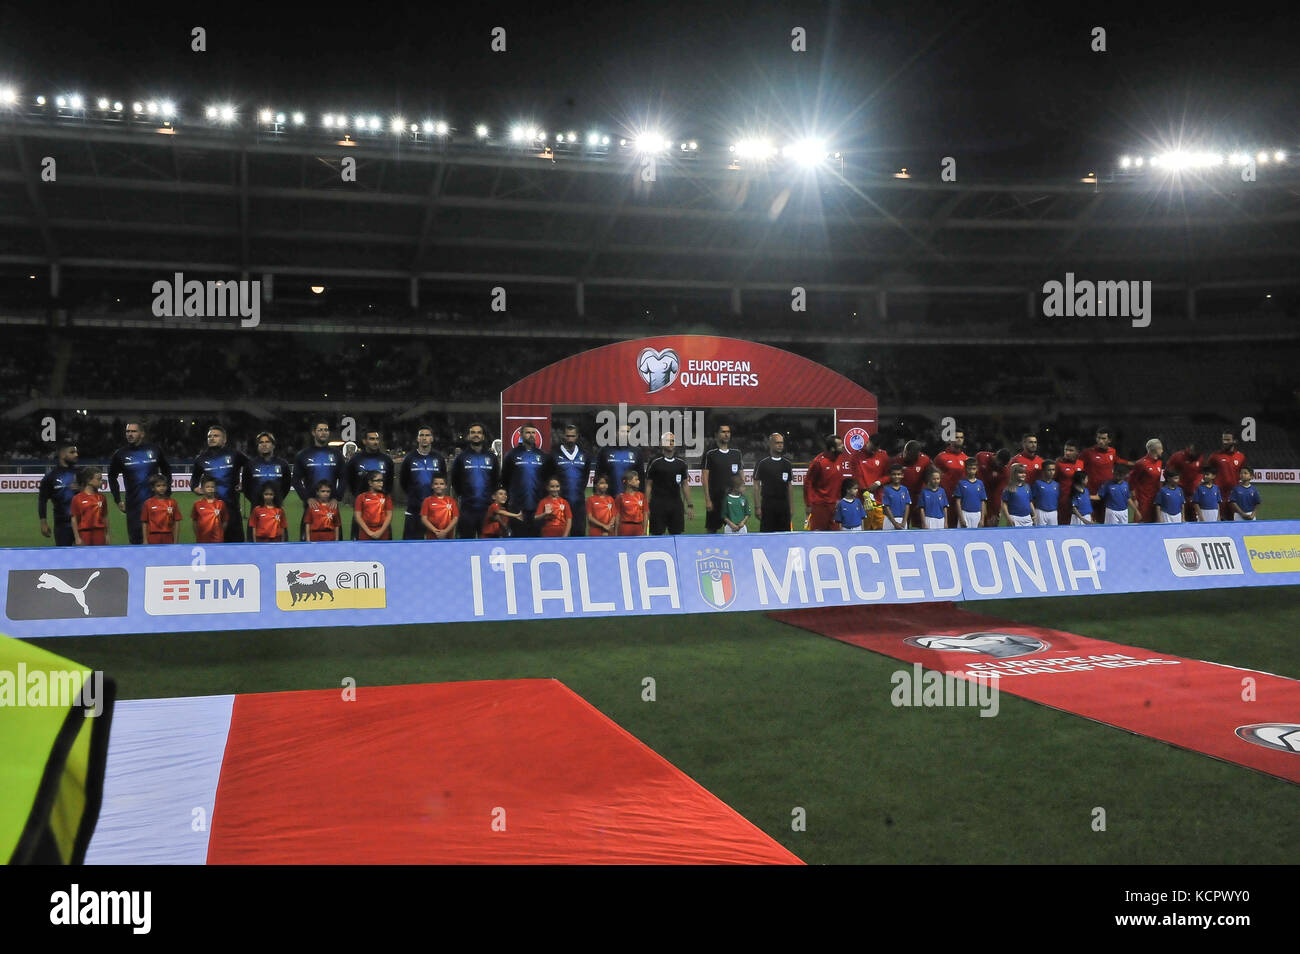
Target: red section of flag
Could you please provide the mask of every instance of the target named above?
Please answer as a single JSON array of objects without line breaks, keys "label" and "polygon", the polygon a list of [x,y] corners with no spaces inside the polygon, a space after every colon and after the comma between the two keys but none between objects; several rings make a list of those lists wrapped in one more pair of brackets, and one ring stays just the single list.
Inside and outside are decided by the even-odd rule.
[{"label": "red section of flag", "polygon": [[208,863],[339,864],[511,863],[800,863],[791,853],[556,680],[514,680],[356,689],[356,702],[344,702],[338,689],[237,696],[213,812]]},{"label": "red section of flag", "polygon": [[[1273,740],[1283,748],[1271,748],[1238,736],[1247,726],[1300,724],[1300,682],[1270,674],[1193,660],[959,610],[950,603],[832,608],[772,613],[773,618],[891,657],[943,672],[999,672],[998,690],[1294,782],[1300,782],[1300,751],[1289,750],[1296,737],[1283,729],[1243,731],[1242,735]],[[985,652],[954,651],[909,645],[906,639],[965,635],[985,633],[964,643]],[[1049,648],[1013,655],[1028,646],[997,646],[999,635],[1032,637],[1049,644]],[[964,645],[959,641],[945,641],[941,645]],[[1250,692],[1243,680],[1254,680]]]}]

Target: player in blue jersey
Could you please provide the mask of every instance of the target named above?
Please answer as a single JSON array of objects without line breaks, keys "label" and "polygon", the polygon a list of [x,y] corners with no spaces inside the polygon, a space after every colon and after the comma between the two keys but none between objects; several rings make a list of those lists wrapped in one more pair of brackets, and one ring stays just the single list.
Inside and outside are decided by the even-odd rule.
[{"label": "player in blue jersey", "polygon": [[983,481],[978,478],[978,461],[974,456],[967,458],[964,464],[965,477],[958,482],[955,493],[960,515],[958,526],[965,528],[979,528],[984,520],[986,503],[988,499],[987,489]]},{"label": "player in blue jersey", "polygon": [[227,433],[223,426],[214,425],[206,432],[207,446],[195,459],[191,469],[191,491],[199,494],[204,481],[210,479],[216,483],[216,497],[226,505],[227,520],[223,537],[224,542],[244,542],[244,522],[242,516],[240,496],[240,481],[248,462],[242,451],[227,448]]},{"label": "player in blue jersey", "polygon": [[883,530],[903,530],[907,528],[909,514],[912,504],[910,493],[903,483],[904,467],[900,464],[892,464],[889,470],[890,483],[883,487],[881,493],[881,503],[884,513]]},{"label": "player in blue jersey", "polygon": [[405,521],[401,540],[418,540],[426,538],[426,530],[421,522],[421,509],[425,499],[431,495],[434,478],[448,479],[448,470],[444,457],[433,449],[433,430],[426,425],[417,430],[415,451],[405,455],[399,468],[398,483],[406,496]]},{"label": "player in blue jersey", "polygon": [[1094,523],[1092,497],[1088,489],[1088,475],[1086,469],[1080,467],[1074,474],[1070,493],[1071,525],[1090,525]]},{"label": "player in blue jersey", "polygon": [[330,446],[331,429],[327,422],[320,420],[312,425],[312,446],[300,451],[294,460],[292,476],[293,486],[303,504],[303,516],[300,525],[300,540],[306,540],[306,524],[309,501],[315,497],[318,484],[323,481],[330,485],[332,499],[336,501],[342,498],[344,489],[345,463],[340,447]]},{"label": "player in blue jersey", "polygon": [[932,466],[926,472],[926,485],[920,490],[917,502],[921,511],[925,529],[938,530],[945,529],[950,503],[946,492],[941,485],[943,474],[938,468]]},{"label": "player in blue jersey", "polygon": [[1059,510],[1061,487],[1056,479],[1056,460],[1048,459],[1042,463],[1039,478],[1031,487],[1031,498],[1034,510],[1034,526],[1056,526],[1059,522]]},{"label": "player in blue jersey", "polygon": [[551,472],[561,483],[561,495],[570,505],[572,512],[572,523],[569,536],[586,536],[586,490],[594,463],[591,457],[578,442],[578,428],[572,424],[566,424],[562,431],[562,443],[551,458]]},{"label": "player in blue jersey", "polygon": [[[153,495],[150,485],[151,477],[160,474],[165,476],[170,484],[172,469],[159,447],[145,441],[145,429],[141,423],[131,422],[126,425],[126,445],[114,452],[109,462],[108,473],[109,489],[119,510],[126,515],[129,542],[133,544],[143,544],[141,513],[144,503]],[[118,486],[118,476],[123,478],[125,486],[125,502]]]},{"label": "player in blue jersey", "polygon": [[1158,523],[1182,523],[1186,501],[1180,485],[1180,473],[1178,469],[1167,465],[1164,474],[1164,485],[1157,494],[1155,501],[1156,518]]},{"label": "player in blue jersey", "polygon": [[634,470],[638,475],[640,484],[644,487],[646,476],[646,460],[640,450],[629,445],[629,428],[625,425],[619,429],[619,444],[615,446],[606,446],[596,455],[595,476],[604,476],[608,479],[610,488],[623,488],[623,475],[629,470]]},{"label": "player in blue jersey", "polygon": [[263,506],[265,501],[261,491],[268,483],[275,491],[280,502],[286,499],[292,488],[292,468],[288,461],[276,455],[276,443],[274,435],[267,430],[257,434],[255,438],[256,456],[247,459],[241,480],[242,490],[251,507]]},{"label": "player in blue jersey", "polygon": [[51,538],[51,528],[46,516],[49,505],[53,504],[53,538],[56,546],[74,546],[75,541],[70,510],[72,499],[79,492],[77,469],[79,454],[76,444],[66,441],[59,444],[56,453],[58,464],[43,476],[38,489],[38,512],[41,536]]},{"label": "player in blue jersey", "polygon": [[521,432],[521,443],[507,453],[502,463],[501,482],[508,494],[508,509],[521,514],[520,520],[514,522],[512,536],[539,536],[539,529],[535,521],[535,513],[538,504],[546,494],[547,481],[550,477],[551,457],[538,447],[539,430],[531,425],[525,425]]},{"label": "player in blue jersey", "polygon": [[[382,474],[384,479],[382,493],[391,497],[393,489],[395,467],[392,458],[382,450],[382,437],[378,430],[374,428],[364,431],[362,446],[347,462],[346,471],[347,488],[352,495],[353,500],[370,491],[370,475],[375,472]],[[359,539],[359,527],[354,509],[351,525],[350,539],[355,540]]]},{"label": "player in blue jersey", "polygon": [[451,465],[450,485],[457,499],[460,516],[456,531],[457,538],[475,538],[481,534],[486,514],[493,501],[493,493],[500,485],[500,461],[487,444],[485,428],[479,423],[472,423],[465,434],[469,446],[457,454]]},{"label": "player in blue jersey", "polygon": [[[841,499],[837,502],[831,528],[843,531],[861,531],[866,529],[866,509],[863,502],[859,497],[859,484],[854,478],[845,478],[841,485]],[[736,477],[740,479],[743,488],[743,475],[738,473]]]},{"label": "player in blue jersey", "polygon": [[1258,488],[1253,485],[1253,470],[1247,466],[1242,466],[1239,472],[1238,484],[1231,491],[1228,498],[1229,507],[1233,513],[1234,521],[1249,521],[1257,519],[1257,510],[1261,503],[1261,498]]},{"label": "player in blue jersey", "polygon": [[1029,527],[1033,525],[1033,512],[1031,490],[1026,481],[1028,465],[1021,463],[1014,463],[1010,469],[1010,482],[1002,495],[1002,515],[1011,527]]}]

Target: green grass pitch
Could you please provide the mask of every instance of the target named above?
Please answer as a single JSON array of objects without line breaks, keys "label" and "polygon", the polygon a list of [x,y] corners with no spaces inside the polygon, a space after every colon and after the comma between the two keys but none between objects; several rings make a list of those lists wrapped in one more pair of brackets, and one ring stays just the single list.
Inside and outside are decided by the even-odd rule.
[{"label": "green grass pitch", "polygon": [[[1293,784],[1005,695],[997,718],[983,719],[971,708],[894,708],[888,700],[898,662],[752,614],[592,620],[276,630],[35,640],[44,647],[115,676],[123,698],[338,687],[348,675],[365,685],[531,677],[557,677],[809,863],[1292,863],[1300,835]],[[1164,652],[1300,678],[1300,595],[1294,586],[1114,596],[1023,599],[968,604],[977,611]],[[7,495],[0,500],[0,543],[39,546],[33,496]],[[1272,517],[1300,517],[1300,487],[1262,487]],[[807,831],[791,831],[791,811],[798,806],[807,812]],[[657,701],[642,702],[642,679],[656,679]],[[1092,811],[1106,808],[1107,832],[1092,831]]]}]

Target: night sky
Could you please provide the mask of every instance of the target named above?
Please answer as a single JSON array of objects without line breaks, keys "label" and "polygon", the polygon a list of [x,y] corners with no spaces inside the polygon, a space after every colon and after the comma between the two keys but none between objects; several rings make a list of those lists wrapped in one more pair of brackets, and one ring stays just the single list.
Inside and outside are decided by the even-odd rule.
[{"label": "night sky", "polygon": [[[554,129],[658,125],[667,135],[726,143],[746,125],[785,136],[812,130],[827,134],[834,146],[920,164],[954,153],[988,173],[1032,175],[1081,172],[1133,149],[1169,148],[1180,142],[1228,147],[1237,142],[1294,149],[1299,75],[1295,5],[1213,4],[988,4],[854,3],[646,4],[534,3],[515,6],[475,2],[269,8],[262,4],[12,4],[0,14],[0,81],[30,92],[79,91],[86,95],[234,101],[247,111],[261,107],[446,117],[460,127],[530,118]],[[208,30],[208,52],[190,52],[189,30],[196,25]],[[488,50],[493,26],[507,29],[508,53]],[[790,29],[807,28],[808,53],[790,51]],[[1106,27],[1108,53],[1090,51],[1092,27]]]}]

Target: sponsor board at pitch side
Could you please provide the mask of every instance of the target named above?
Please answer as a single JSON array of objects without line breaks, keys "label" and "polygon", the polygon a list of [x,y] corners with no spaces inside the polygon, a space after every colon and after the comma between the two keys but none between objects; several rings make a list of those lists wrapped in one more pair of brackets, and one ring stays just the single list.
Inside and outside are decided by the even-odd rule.
[{"label": "sponsor board at pitch side", "polygon": [[10,620],[43,620],[124,617],[128,615],[129,574],[126,569],[118,567],[66,567],[54,569],[13,569],[8,571],[6,602],[6,614]]},{"label": "sponsor board at pitch side", "polygon": [[1243,543],[1252,569],[1258,573],[1279,573],[1300,571],[1300,535],[1292,534],[1276,534],[1272,535],[1248,535],[1243,537]]},{"label": "sponsor board at pitch side", "polygon": [[276,606],[282,611],[295,611],[358,609],[383,609],[387,607],[385,564],[373,561],[348,561],[277,563],[275,567],[276,591]]},{"label": "sponsor board at pitch side", "polygon": [[1244,570],[1235,540],[1227,536],[1201,537],[1182,537],[1168,538],[1163,541],[1171,570],[1178,578],[1235,575],[1243,574]]},{"label": "sponsor board at pitch side", "polygon": [[191,565],[149,566],[145,567],[145,610],[149,615],[160,616],[216,614],[257,613],[261,610],[260,569],[254,564],[212,564],[199,568]]}]

